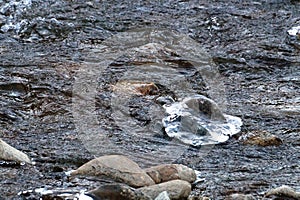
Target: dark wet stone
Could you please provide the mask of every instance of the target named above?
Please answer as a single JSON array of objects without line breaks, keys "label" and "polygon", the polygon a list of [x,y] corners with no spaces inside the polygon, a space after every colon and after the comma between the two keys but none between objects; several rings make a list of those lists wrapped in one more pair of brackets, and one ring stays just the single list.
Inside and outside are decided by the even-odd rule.
[{"label": "dark wet stone", "polygon": [[135,189],[130,187],[126,185],[120,184],[112,184],[108,185],[104,185],[96,189],[90,191],[85,194],[91,197],[95,200],[142,200],[150,200],[152,199],[148,196],[139,191],[135,190]]}]

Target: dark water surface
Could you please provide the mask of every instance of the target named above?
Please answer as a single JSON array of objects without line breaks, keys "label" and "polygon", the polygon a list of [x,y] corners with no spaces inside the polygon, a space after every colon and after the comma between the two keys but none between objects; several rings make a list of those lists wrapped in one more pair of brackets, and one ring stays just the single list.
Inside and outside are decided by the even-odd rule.
[{"label": "dark water surface", "polygon": [[[154,163],[172,162],[182,163],[200,171],[206,180],[195,187],[193,193],[209,196],[213,199],[223,199],[229,194],[238,192],[251,194],[261,200],[268,189],[285,184],[300,190],[299,146],[300,142],[300,40],[295,36],[289,36],[287,30],[300,25],[300,5],[299,1],[188,1],[64,1],[40,0],[6,1],[0,0],[0,112],[1,138],[26,153],[36,161],[36,166],[18,166],[1,163],[0,170],[0,198],[5,199],[35,199],[39,196],[16,195],[21,191],[43,187],[50,189],[62,188],[78,190],[95,188],[100,183],[93,180],[62,182],[63,172],[75,168],[95,156],[86,147],[84,137],[78,130],[74,121],[74,98],[87,99],[81,96],[74,96],[74,85],[80,76],[79,72],[87,65],[96,66],[101,62],[102,41],[120,33],[139,28],[152,28],[168,30],[188,36],[202,47],[212,59],[209,63],[218,69],[219,78],[214,78],[215,82],[210,82],[202,77],[191,63],[169,52],[153,52],[145,57],[139,55],[134,59],[128,55],[114,59],[110,66],[98,77],[95,106],[98,125],[113,142],[103,149],[122,149],[120,153],[129,152],[142,167]],[[133,134],[125,135],[122,127],[130,132],[134,126],[143,127],[156,120],[150,113],[164,112],[152,102],[160,95],[174,95],[174,91],[164,86],[171,83],[161,84],[158,92],[146,98],[131,98],[124,107],[130,107],[130,116],[136,120],[133,125],[123,119],[119,119],[116,109],[114,88],[128,77],[135,77],[130,72],[137,70],[140,75],[152,65],[159,66],[168,66],[170,70],[157,68],[144,74],[156,73],[156,79],[163,80],[186,81],[196,93],[210,96],[224,107],[226,113],[240,117],[243,121],[242,134],[255,130],[263,130],[271,132],[283,140],[283,145],[276,147],[263,147],[242,145],[233,137],[226,143],[211,147],[196,149],[169,140],[162,132],[160,122],[154,124],[155,135],[148,140],[142,140]],[[156,151],[167,145],[164,152]],[[190,94],[189,89],[182,96]],[[150,159],[151,152],[157,152]],[[142,137],[149,138],[148,134]],[[149,67],[136,67],[141,65]]]}]

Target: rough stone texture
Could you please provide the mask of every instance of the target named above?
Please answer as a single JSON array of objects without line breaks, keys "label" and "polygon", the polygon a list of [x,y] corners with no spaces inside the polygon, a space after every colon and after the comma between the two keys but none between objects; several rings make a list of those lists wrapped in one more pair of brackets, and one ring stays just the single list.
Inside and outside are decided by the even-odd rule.
[{"label": "rough stone texture", "polygon": [[210,198],[208,197],[198,196],[190,195],[188,198],[188,200],[210,200]]},{"label": "rough stone texture", "polygon": [[123,184],[108,184],[110,185],[105,185],[98,188],[90,191],[85,194],[89,196],[90,196],[94,199],[109,200],[150,200],[152,199],[148,196],[139,191],[137,191],[133,188]]},{"label": "rough stone texture", "polygon": [[228,200],[255,200],[255,199],[252,195],[248,194],[248,195],[237,193],[233,194],[230,195],[230,196],[225,199]]},{"label": "rough stone texture", "polygon": [[11,146],[2,140],[0,138],[0,160],[13,161],[21,163],[22,162],[31,164],[31,160],[30,159],[27,155]]},{"label": "rough stone texture", "polygon": [[161,193],[165,191],[167,191],[169,195],[170,199],[174,200],[179,199],[185,199],[190,195],[191,191],[191,184],[186,181],[180,180],[174,180],[170,181],[154,185],[137,189],[137,191],[139,191],[149,196],[153,199],[154,199]]},{"label": "rough stone texture", "polygon": [[158,88],[154,83],[150,82],[151,83],[136,81],[120,81],[115,85],[113,87],[113,91],[120,94],[124,94],[129,95],[127,94],[136,95],[144,95],[142,96],[148,95],[152,95],[158,93],[159,89]]},{"label": "rough stone texture", "polygon": [[112,179],[116,181],[125,183],[133,187],[140,187],[152,185],[154,184],[154,181],[148,176],[146,172],[139,167],[137,163],[136,163],[124,156],[118,155],[107,155],[109,156],[104,156],[94,159],[83,165],[76,170],[73,171],[69,174],[72,176],[78,175],[99,176],[103,176]]},{"label": "rough stone texture", "polygon": [[282,140],[278,137],[266,131],[253,131],[241,136],[239,139],[244,144],[254,145],[263,146],[277,146],[282,144]]},{"label": "rough stone texture", "polygon": [[165,191],[161,193],[154,199],[157,200],[170,200],[170,198],[167,192]]},{"label": "rough stone texture", "polygon": [[155,167],[146,168],[145,170],[150,177],[156,182],[154,183],[159,183],[168,181],[173,180],[179,179],[180,180],[184,180],[191,183],[195,181],[196,179],[196,175],[194,170],[184,165],[178,164],[162,164],[164,165],[153,166]]},{"label": "rough stone texture", "polygon": [[266,197],[276,196],[281,198],[284,199],[292,199],[299,200],[300,198],[300,193],[295,191],[294,189],[288,186],[284,185],[283,186],[273,189],[272,189],[266,193]]}]

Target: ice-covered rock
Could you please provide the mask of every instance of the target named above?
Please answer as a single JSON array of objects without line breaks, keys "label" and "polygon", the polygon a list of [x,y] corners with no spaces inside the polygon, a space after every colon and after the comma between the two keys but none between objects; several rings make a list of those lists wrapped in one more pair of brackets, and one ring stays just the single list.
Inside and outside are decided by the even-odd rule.
[{"label": "ice-covered rock", "polygon": [[164,105],[167,115],[162,121],[165,131],[170,138],[175,138],[188,145],[197,146],[221,143],[226,141],[233,135],[237,133],[241,130],[242,122],[240,118],[234,116],[223,114],[218,105],[212,100],[202,95],[194,95],[196,96],[186,98],[181,101],[170,104]]}]

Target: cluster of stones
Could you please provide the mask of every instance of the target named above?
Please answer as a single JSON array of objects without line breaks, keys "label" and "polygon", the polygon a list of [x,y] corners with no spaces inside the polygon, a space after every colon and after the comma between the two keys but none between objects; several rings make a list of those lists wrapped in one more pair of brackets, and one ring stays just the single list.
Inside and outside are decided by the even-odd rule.
[{"label": "cluster of stones", "polygon": [[140,168],[138,164],[126,157],[121,155],[107,155],[92,160],[75,170],[69,172],[68,175],[72,177],[79,176],[93,176],[110,179],[116,182],[114,183],[104,185],[86,193],[95,199],[121,199],[128,200],[143,199],[147,200],[156,199],[187,199],[191,192],[191,185],[196,179],[196,175],[194,170],[186,166],[179,164],[164,164],[144,169]]}]

